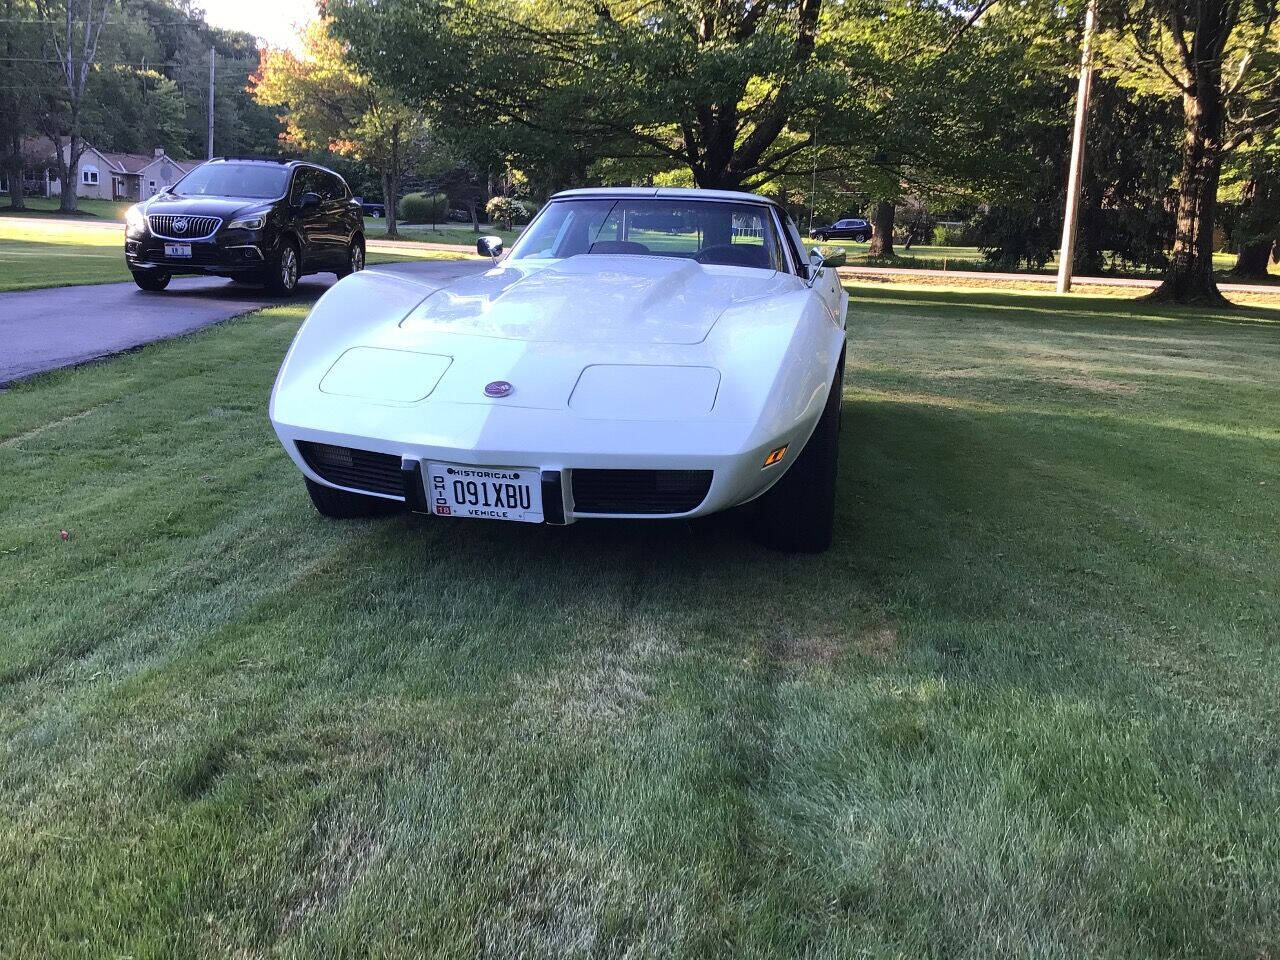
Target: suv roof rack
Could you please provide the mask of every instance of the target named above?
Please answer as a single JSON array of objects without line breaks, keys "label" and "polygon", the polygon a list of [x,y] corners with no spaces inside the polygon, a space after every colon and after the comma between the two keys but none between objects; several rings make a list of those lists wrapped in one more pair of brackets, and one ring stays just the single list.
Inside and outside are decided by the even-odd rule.
[{"label": "suv roof rack", "polygon": [[213,158],[208,162],[245,161],[278,163],[285,164],[290,163],[301,162],[300,158],[283,156],[279,155],[275,156],[259,155],[243,155],[239,156],[221,156]]}]

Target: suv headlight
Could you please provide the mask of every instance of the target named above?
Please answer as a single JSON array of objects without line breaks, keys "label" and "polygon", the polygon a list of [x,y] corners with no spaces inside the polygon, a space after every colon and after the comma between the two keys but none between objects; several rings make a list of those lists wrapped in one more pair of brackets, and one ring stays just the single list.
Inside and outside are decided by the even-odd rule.
[{"label": "suv headlight", "polygon": [[146,232],[147,228],[147,224],[146,219],[137,205],[129,208],[126,212],[125,218],[127,235],[140,235]]},{"label": "suv headlight", "polygon": [[261,229],[265,221],[265,217],[259,214],[234,220],[228,225],[228,229],[235,229],[256,230]]}]

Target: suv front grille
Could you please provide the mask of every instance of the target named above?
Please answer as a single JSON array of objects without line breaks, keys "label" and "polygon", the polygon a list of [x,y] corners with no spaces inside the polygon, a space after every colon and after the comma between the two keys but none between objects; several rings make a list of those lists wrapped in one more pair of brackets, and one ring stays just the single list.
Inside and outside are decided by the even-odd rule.
[{"label": "suv front grille", "polygon": [[320,477],[336,485],[378,493],[400,496],[404,496],[404,484],[401,469],[401,458],[397,456],[306,441],[297,441],[297,447],[304,461]]},{"label": "suv front grille", "polygon": [[574,469],[571,474],[574,509],[576,513],[620,514],[676,514],[690,512],[703,502],[711,485],[713,472],[708,470],[637,470],[615,469]]},{"label": "suv front grille", "polygon": [[[167,215],[150,215],[148,219],[151,233],[157,237],[180,240],[189,240],[205,238],[215,233],[222,223],[220,218],[208,216]],[[186,226],[180,231],[175,229],[175,221],[182,221]]]}]

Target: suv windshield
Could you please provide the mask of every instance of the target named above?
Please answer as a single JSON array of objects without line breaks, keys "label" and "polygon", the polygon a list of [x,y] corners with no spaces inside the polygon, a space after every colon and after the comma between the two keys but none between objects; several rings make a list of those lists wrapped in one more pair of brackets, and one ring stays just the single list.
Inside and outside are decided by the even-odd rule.
[{"label": "suv windshield", "polygon": [[677,257],[696,260],[700,263],[748,267],[770,270],[787,270],[769,207],[760,204],[697,200],[584,198],[552,201],[521,236],[511,251],[510,259],[560,259],[582,254]]},{"label": "suv windshield", "polygon": [[238,163],[207,163],[198,167],[177,183],[170,191],[177,196],[212,196],[254,199],[275,199],[284,195],[289,177],[288,167],[260,164]]}]

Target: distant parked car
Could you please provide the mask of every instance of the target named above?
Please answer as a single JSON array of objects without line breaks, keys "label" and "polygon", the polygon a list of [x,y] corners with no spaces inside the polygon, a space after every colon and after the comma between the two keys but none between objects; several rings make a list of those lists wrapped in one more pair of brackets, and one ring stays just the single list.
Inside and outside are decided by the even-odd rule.
[{"label": "distant parked car", "polygon": [[212,275],[262,283],[278,295],[292,294],[301,276],[328,271],[340,277],[363,270],[365,258],[364,226],[360,210],[343,179],[333,171],[305,162],[218,158],[199,165],[171,188],[127,209],[124,257],[138,287],[146,291],[163,291],[175,275]]},{"label": "distant parked car", "polygon": [[872,228],[868,221],[861,219],[841,219],[829,226],[818,227],[811,230],[810,235],[821,242],[831,239],[851,239],[857,242],[865,242],[869,240],[872,234]]},{"label": "distant parked car", "polygon": [[472,220],[472,215],[471,211],[461,208],[453,208],[448,211],[447,217],[450,222],[470,223]]},{"label": "distant parked car", "polygon": [[354,197],[354,201],[359,204],[362,209],[364,216],[379,218],[386,218],[385,203],[376,201],[367,201],[362,197]]}]

